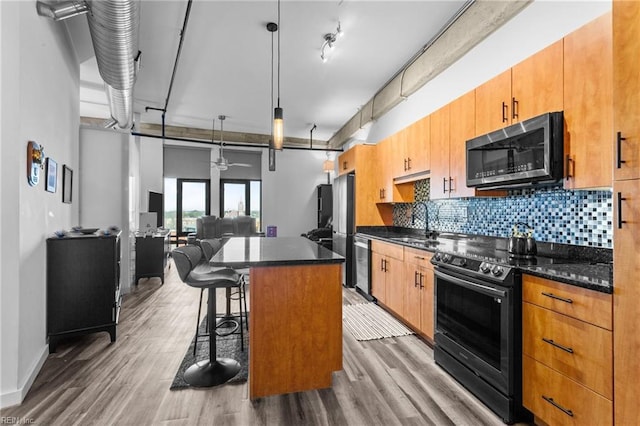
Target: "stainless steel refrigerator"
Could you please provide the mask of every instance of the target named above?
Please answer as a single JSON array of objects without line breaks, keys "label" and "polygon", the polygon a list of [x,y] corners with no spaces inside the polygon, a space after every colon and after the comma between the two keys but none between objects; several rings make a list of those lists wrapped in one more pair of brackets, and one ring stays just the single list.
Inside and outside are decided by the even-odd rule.
[{"label": "stainless steel refrigerator", "polygon": [[351,173],[335,177],[333,184],[333,250],[337,253],[345,257],[346,261],[343,265],[343,285],[349,287],[353,287],[355,282],[354,251],[354,243],[353,239],[355,232],[355,173]]}]

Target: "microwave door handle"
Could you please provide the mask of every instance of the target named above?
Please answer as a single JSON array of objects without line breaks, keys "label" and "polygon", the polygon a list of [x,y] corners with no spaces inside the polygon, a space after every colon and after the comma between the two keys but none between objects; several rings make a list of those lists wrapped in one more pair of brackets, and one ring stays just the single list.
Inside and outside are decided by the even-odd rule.
[{"label": "microwave door handle", "polygon": [[435,276],[448,281],[452,283],[466,288],[489,296],[498,297],[506,297],[506,292],[487,286],[479,284],[465,280],[443,273],[438,270],[434,270]]}]

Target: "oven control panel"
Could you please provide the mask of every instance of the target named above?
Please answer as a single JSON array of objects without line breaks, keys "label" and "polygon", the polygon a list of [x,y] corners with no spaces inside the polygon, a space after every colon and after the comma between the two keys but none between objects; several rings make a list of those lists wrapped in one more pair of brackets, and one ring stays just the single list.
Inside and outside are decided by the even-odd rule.
[{"label": "oven control panel", "polygon": [[462,256],[446,253],[436,252],[432,259],[432,263],[436,265],[446,266],[448,268],[455,269],[468,274],[473,275],[481,276],[495,280],[504,280],[509,274],[512,268],[508,266],[499,264],[481,259],[469,258]]}]

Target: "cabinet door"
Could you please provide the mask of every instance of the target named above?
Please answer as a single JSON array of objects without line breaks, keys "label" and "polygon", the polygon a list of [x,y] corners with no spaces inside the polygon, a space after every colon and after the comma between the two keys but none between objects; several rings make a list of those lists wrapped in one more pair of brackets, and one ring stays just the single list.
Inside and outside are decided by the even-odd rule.
[{"label": "cabinet door", "polygon": [[[640,50],[640,2],[616,0],[613,4],[613,56],[614,60],[613,69],[614,126],[615,152],[615,159],[614,176],[615,180],[635,179],[640,178],[640,62],[637,57]],[[618,131],[624,140],[617,141]],[[618,159],[625,162],[618,164]]]},{"label": "cabinet door", "polygon": [[386,303],[386,288],[385,283],[384,256],[375,252],[371,252],[371,292],[372,296],[382,303]]},{"label": "cabinet door", "polygon": [[405,320],[415,328],[420,329],[421,325],[421,291],[419,281],[419,266],[411,262],[405,262],[404,267],[405,306],[405,312],[404,316]]},{"label": "cabinet door", "polygon": [[338,158],[338,175],[346,174],[355,170],[356,166],[356,152],[358,147],[356,146],[342,153]]},{"label": "cabinet door", "polygon": [[410,125],[406,131],[405,154],[407,158],[408,167],[407,174],[412,174],[424,172],[430,169],[430,116],[426,116]]},{"label": "cabinet door", "polygon": [[405,297],[405,288],[403,278],[403,261],[389,257],[385,257],[386,265],[385,263],[386,275],[385,279],[386,299],[386,303],[388,307],[401,317],[404,317],[405,311],[404,307]]},{"label": "cabinet door", "polygon": [[528,58],[512,68],[512,95],[511,116],[512,124],[544,113],[563,110],[563,40],[560,40]]},{"label": "cabinet door", "polygon": [[612,107],[613,103],[612,84],[612,35],[611,14],[607,13],[570,34],[564,38],[564,108],[565,130],[565,154],[570,158],[565,163],[565,189],[580,189],[600,187],[610,187],[612,183],[613,149],[610,142],[613,131],[613,116]]},{"label": "cabinet door", "polygon": [[401,130],[389,137],[388,157],[386,159],[389,169],[389,174],[391,178],[403,176],[408,173],[407,150],[407,128]]},{"label": "cabinet door", "polygon": [[[613,186],[614,210],[614,268],[613,275],[615,279],[613,300],[614,344],[614,379],[615,413],[616,425],[640,424],[640,410],[636,394],[640,377],[640,368],[638,368],[638,353],[640,353],[640,333],[638,333],[638,318],[640,318],[640,279],[640,208],[640,180],[615,181]],[[618,196],[621,200],[618,205]]]},{"label": "cabinet door", "polygon": [[449,105],[447,105],[431,114],[430,134],[431,136],[431,170],[430,199],[440,199],[449,197],[449,160],[450,156],[449,139],[450,116],[449,111]]},{"label": "cabinet door", "polygon": [[611,401],[547,367],[541,363],[525,355],[523,359],[523,406],[531,411],[547,425],[611,425],[613,421],[612,416],[613,407]]},{"label": "cabinet door", "polygon": [[381,203],[389,203],[393,201],[393,181],[392,170],[394,154],[393,152],[394,146],[394,138],[390,137],[379,142],[376,146],[377,164],[375,177],[377,184],[377,195],[376,202]]},{"label": "cabinet door", "polygon": [[432,268],[423,266],[419,268],[420,277],[421,320],[420,327],[421,332],[432,340],[434,337],[434,274]]},{"label": "cabinet door", "polygon": [[511,70],[509,69],[476,88],[475,111],[476,118],[475,127],[475,136],[479,136],[507,126],[511,123]]},{"label": "cabinet door", "polygon": [[461,197],[474,196],[475,190],[466,186],[466,141],[475,136],[475,91],[472,91],[453,101],[450,105],[450,153],[449,153],[451,188],[450,197]]}]

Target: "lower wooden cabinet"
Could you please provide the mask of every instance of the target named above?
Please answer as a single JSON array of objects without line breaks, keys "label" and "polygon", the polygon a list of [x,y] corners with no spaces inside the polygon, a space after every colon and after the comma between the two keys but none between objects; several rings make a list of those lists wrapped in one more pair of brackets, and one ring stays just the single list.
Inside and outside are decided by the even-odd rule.
[{"label": "lower wooden cabinet", "polygon": [[434,333],[434,313],[433,309],[434,301],[434,291],[433,270],[430,261],[432,254],[423,250],[413,249],[405,246],[404,259],[405,259],[404,268],[405,308],[403,319],[425,336],[433,340]]},{"label": "lower wooden cabinet", "polygon": [[524,274],[523,279],[522,341],[523,345],[523,405],[544,423],[551,425],[613,425],[613,362],[612,295]]},{"label": "lower wooden cabinet", "polygon": [[600,426],[613,424],[613,405],[612,401],[583,386],[526,355],[523,358],[523,405],[531,411],[540,419],[548,425],[596,425]]},{"label": "lower wooden cabinet", "polygon": [[401,289],[403,269],[403,247],[400,245],[376,241],[372,241],[371,248],[371,291],[373,296],[381,303],[388,307],[399,315],[402,315],[404,310],[404,302],[403,289]]}]

